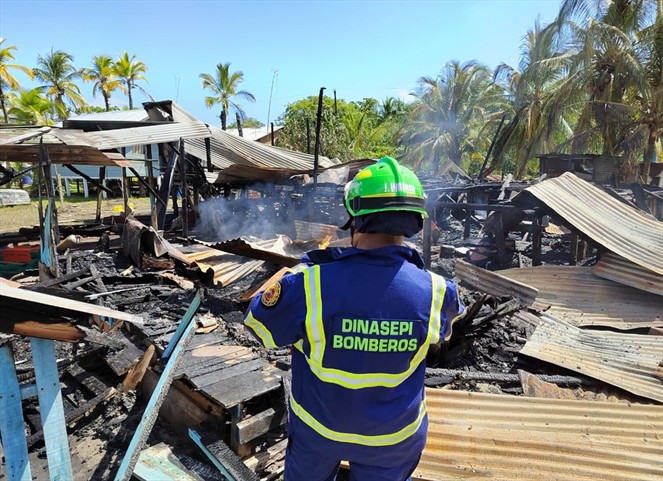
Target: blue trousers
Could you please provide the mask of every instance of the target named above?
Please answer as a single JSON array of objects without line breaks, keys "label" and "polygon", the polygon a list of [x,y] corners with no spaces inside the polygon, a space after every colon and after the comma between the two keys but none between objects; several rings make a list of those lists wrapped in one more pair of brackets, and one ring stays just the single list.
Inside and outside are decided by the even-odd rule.
[{"label": "blue trousers", "polygon": [[[338,472],[341,460],[330,457],[325,453],[316,448],[316,443],[307,442],[306,436],[299,436],[295,434],[290,436],[286,453],[284,481],[334,481]],[[410,477],[419,463],[421,453],[402,460],[404,463],[394,466],[373,466],[350,460],[350,481],[410,481]]]}]

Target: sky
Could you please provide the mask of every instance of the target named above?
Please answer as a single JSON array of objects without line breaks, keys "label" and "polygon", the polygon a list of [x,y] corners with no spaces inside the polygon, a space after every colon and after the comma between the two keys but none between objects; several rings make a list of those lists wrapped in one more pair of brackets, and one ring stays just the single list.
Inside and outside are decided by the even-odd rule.
[{"label": "sky", "polygon": [[[317,96],[323,86],[327,95],[348,101],[370,97],[382,100],[388,97],[399,97],[409,101],[421,76],[436,77],[449,61],[478,61],[493,69],[502,62],[517,67],[524,36],[536,21],[550,24],[559,10],[560,0],[437,0],[421,1],[374,0],[350,1],[310,0],[306,1],[146,0],[0,0],[0,37],[7,39],[2,46],[15,45],[16,64],[35,67],[38,55],[45,55],[53,48],[73,55],[75,67],[90,67],[93,55],[105,54],[115,58],[127,51],[147,65],[146,82],[141,83],[155,100],[174,100],[200,120],[212,125],[219,125],[219,107],[206,108],[199,73],[214,73],[217,64],[231,62],[231,71],[243,71],[245,80],[241,87],[255,96],[256,103],[240,102],[248,115],[266,124],[279,118],[288,104],[308,96]],[[82,93],[92,105],[104,106],[102,96],[92,97],[92,84],[81,84]],[[128,103],[125,94],[114,92],[111,103],[120,107]],[[15,75],[25,88],[39,85],[20,72]],[[149,99],[136,91],[133,106]]]}]

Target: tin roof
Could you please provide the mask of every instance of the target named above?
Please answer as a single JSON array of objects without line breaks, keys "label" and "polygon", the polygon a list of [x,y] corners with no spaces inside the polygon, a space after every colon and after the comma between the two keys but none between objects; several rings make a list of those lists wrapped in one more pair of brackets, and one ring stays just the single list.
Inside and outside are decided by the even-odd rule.
[{"label": "tin roof", "polygon": [[433,389],[426,389],[429,422],[427,443],[418,466],[413,475],[413,480],[439,481],[464,480],[517,481],[594,481],[599,479],[629,481],[653,481],[663,478],[663,439],[660,435],[663,430],[663,406],[655,405],[548,399]]},{"label": "tin roof", "polygon": [[526,189],[513,199],[516,204],[520,196],[526,193],[535,197],[545,204],[568,223],[591,240],[630,261],[658,274],[663,274],[663,223],[637,209],[620,202],[590,183],[582,180],[568,172],[556,178],[547,180]]},{"label": "tin roof", "polygon": [[659,364],[662,360],[663,346],[663,336],[619,333],[581,329],[547,314],[542,314],[538,325],[520,353],[575,371],[618,387],[642,397],[663,402],[663,370]]},{"label": "tin roof", "polygon": [[[657,274],[643,268],[619,256],[608,252],[603,255],[595,266],[591,269],[595,275],[629,286],[659,295],[663,296],[663,276]],[[663,297],[661,302],[663,305]]]},{"label": "tin roof", "polygon": [[83,134],[85,139],[93,145],[102,150],[139,145],[145,145],[159,143],[173,142],[183,138],[206,138],[211,135],[204,123],[200,122],[179,123],[169,122],[158,125],[91,132]]},{"label": "tin roof", "polygon": [[546,310],[556,317],[576,326],[604,326],[622,330],[650,327],[663,326],[662,310],[663,300],[660,296],[611,281],[594,275],[590,267],[546,265],[526,268],[516,268],[499,271],[500,276],[530,286],[538,290],[534,307],[542,310]]}]

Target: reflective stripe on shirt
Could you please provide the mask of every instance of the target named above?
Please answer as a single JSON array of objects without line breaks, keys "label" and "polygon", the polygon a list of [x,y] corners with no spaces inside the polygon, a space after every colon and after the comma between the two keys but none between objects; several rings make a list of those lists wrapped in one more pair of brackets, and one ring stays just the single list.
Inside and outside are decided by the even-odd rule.
[{"label": "reflective stripe on shirt", "polygon": [[250,311],[249,311],[244,321],[247,326],[252,329],[259,338],[263,344],[266,348],[271,349],[278,347],[275,342],[270,332],[267,327],[255,318]]},{"label": "reflective stripe on shirt", "polygon": [[427,355],[429,345],[440,341],[441,311],[447,284],[443,278],[431,273],[432,287],[432,294],[427,336],[426,340],[419,348],[411,360],[407,369],[399,373],[356,373],[325,367],[321,364],[326,347],[326,343],[322,315],[322,308],[319,266],[314,266],[304,272],[304,281],[307,310],[307,314],[305,323],[310,353],[305,352],[303,341],[298,342],[294,345],[304,356],[313,374],[322,381],[339,385],[349,389],[360,389],[374,387],[395,387],[402,383],[416,370]]},{"label": "reflective stripe on shirt", "polygon": [[348,443],[354,443],[369,446],[387,446],[396,444],[407,439],[416,433],[420,426],[426,414],[426,408],[425,399],[421,402],[418,416],[415,420],[398,431],[393,433],[380,435],[365,435],[335,431],[328,428],[322,424],[309,413],[295,400],[293,394],[290,397],[290,406],[294,414],[312,429],[322,436],[333,441]]}]

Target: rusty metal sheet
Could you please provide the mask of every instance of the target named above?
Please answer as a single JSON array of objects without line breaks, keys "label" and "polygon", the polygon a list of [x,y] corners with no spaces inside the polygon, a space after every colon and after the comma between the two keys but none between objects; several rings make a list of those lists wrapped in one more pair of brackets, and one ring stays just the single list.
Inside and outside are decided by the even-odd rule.
[{"label": "rusty metal sheet", "polygon": [[659,336],[610,332],[606,331],[584,330],[551,316],[542,314],[538,325],[520,353],[548,362],[602,381],[645,398],[663,402],[663,368],[659,365],[663,359],[663,337]]},{"label": "rusty metal sheet", "polygon": [[[53,164],[69,164],[103,166],[113,166],[128,167],[132,165],[119,153],[108,153],[99,151],[97,148],[86,145],[77,145],[53,144],[45,144],[50,159]],[[39,144],[11,144],[9,145],[0,145],[0,161],[19,162],[30,163],[35,164],[40,162],[39,148]]]},{"label": "rusty metal sheet", "polygon": [[663,223],[643,212],[619,201],[595,186],[568,172],[558,177],[546,180],[528,188],[514,198],[514,203],[522,193],[532,195],[545,204],[559,216],[592,241],[625,258],[632,262],[658,274],[663,276]]},{"label": "rusty metal sheet", "polygon": [[177,141],[181,138],[197,138],[201,139],[209,137],[211,135],[205,124],[201,122],[197,122],[179,123],[170,122],[158,125],[91,132],[84,134],[85,138],[90,145],[93,145],[100,149],[111,149],[131,146],[164,143]]},{"label": "rusty metal sheet", "polygon": [[324,239],[329,237],[331,241],[338,238],[337,234],[339,230],[339,226],[326,224],[310,222],[299,220],[295,220],[294,225],[297,239],[302,240]]},{"label": "rusty metal sheet", "polygon": [[426,389],[426,395],[429,417],[428,440],[420,462],[413,475],[413,480],[438,481],[479,480],[502,481],[589,481],[604,480],[637,481],[659,481],[663,475],[663,406],[654,405],[558,400],[431,389]]},{"label": "rusty metal sheet", "polygon": [[237,255],[228,253],[215,249],[207,250],[184,255],[188,262],[198,267],[209,282],[224,287],[248,275],[261,267],[265,262],[261,260],[253,260]]},{"label": "rusty metal sheet", "polygon": [[663,326],[663,299],[659,296],[598,277],[592,273],[592,268],[576,266],[556,266],[548,265],[526,268],[516,268],[499,271],[502,276],[539,289],[534,308],[545,310],[554,316],[576,326],[604,326],[622,330],[628,330],[645,327],[656,327]]},{"label": "rusty metal sheet", "polygon": [[477,289],[495,296],[509,296],[518,299],[525,305],[532,305],[538,293],[538,289],[520,281],[500,275],[505,271],[495,272],[489,271],[458,259],[455,265],[456,276]]},{"label": "rusty metal sheet", "polygon": [[[652,293],[663,296],[663,276],[645,269],[619,256],[608,252],[602,256],[598,263],[592,268],[592,272],[597,276]],[[661,310],[663,310],[663,298],[661,301]]]},{"label": "rusty metal sheet", "polygon": [[218,250],[254,259],[266,261],[290,267],[297,265],[305,251],[293,247],[292,241],[287,236],[278,236],[277,238],[252,242],[239,238],[229,240],[217,243],[211,243],[202,241],[195,239],[189,239],[193,242]]}]

